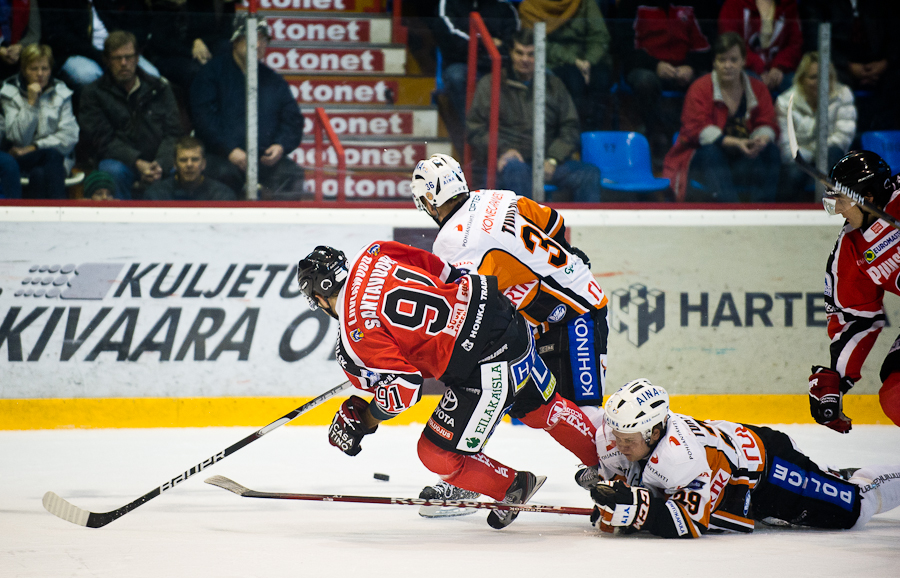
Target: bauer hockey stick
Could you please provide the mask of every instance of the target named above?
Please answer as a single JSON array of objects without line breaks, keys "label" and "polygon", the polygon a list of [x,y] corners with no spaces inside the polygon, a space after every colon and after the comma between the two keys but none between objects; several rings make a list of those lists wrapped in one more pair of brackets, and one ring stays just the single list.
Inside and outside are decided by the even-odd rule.
[{"label": "bauer hockey stick", "polygon": [[199,472],[211,466],[277,428],[286,424],[351,386],[350,381],[345,381],[248,436],[218,453],[199,463],[128,504],[112,511],[101,513],[93,512],[77,507],[50,490],[44,494],[42,502],[47,511],[62,519],[78,525],[93,528],[100,528],[119,518],[184,481]]},{"label": "bauer hockey stick", "polygon": [[449,500],[363,496],[266,492],[252,490],[224,476],[216,475],[205,480],[206,483],[228,490],[242,497],[272,499],[336,502],[392,505],[425,506],[468,508],[507,511],[549,513],[591,516],[593,509],[587,508],[526,504],[510,504],[499,502],[491,502],[456,500]]},{"label": "bauer hockey stick", "polygon": [[793,104],[793,94],[789,101],[787,112],[787,131],[791,154],[796,164],[807,174],[827,188],[854,202],[863,210],[887,222],[896,229],[900,230],[900,222],[882,209],[867,202],[863,196],[820,171],[803,158],[800,153],[792,116]]}]

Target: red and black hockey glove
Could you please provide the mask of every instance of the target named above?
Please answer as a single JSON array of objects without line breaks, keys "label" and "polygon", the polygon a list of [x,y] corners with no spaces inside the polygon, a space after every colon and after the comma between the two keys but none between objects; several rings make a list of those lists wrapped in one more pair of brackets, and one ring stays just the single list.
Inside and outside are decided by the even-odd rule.
[{"label": "red and black hockey glove", "polygon": [[851,429],[851,419],[844,415],[842,409],[842,397],[854,384],[847,378],[843,378],[834,370],[821,366],[814,366],[811,368],[812,374],[809,378],[809,397],[811,414],[817,423],[821,424],[841,433],[848,433]]},{"label": "red and black hockey glove", "polygon": [[365,424],[362,417],[368,408],[369,403],[360,397],[353,395],[344,402],[336,413],[329,429],[329,443],[351,456],[357,455],[361,450],[360,444],[363,437],[376,431],[378,426],[368,428]]},{"label": "red and black hockey glove", "polygon": [[634,530],[641,530],[647,521],[651,503],[649,491],[641,487],[630,487],[620,480],[599,482],[591,491],[591,496],[597,505],[591,517],[591,521],[598,524],[601,531],[612,532],[617,528],[626,528]]}]

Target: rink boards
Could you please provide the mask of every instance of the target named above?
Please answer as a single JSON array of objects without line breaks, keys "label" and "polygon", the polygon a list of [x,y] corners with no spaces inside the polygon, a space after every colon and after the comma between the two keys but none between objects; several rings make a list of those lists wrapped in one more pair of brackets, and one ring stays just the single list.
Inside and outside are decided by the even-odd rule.
[{"label": "rink boards", "polygon": [[[311,312],[296,287],[296,262],[319,244],[334,245],[350,255],[374,239],[393,239],[428,247],[436,230],[429,218],[411,209],[320,209],[0,207],[0,429],[264,425],[344,379],[332,355],[337,326],[320,312]],[[674,409],[703,416],[772,423],[809,422],[806,386],[810,365],[829,363],[822,291],[825,260],[842,223],[820,211],[620,210],[563,210],[574,243],[590,256],[595,277],[608,296],[611,327],[607,391],[635,377],[647,377],[672,392]],[[896,334],[891,322],[900,317],[896,298],[887,297],[889,325],[870,356],[862,379],[844,403],[855,423],[887,423],[877,404],[878,369]],[[398,423],[425,422],[437,398],[429,397],[397,419]],[[297,420],[307,425],[329,423],[336,400]]]}]

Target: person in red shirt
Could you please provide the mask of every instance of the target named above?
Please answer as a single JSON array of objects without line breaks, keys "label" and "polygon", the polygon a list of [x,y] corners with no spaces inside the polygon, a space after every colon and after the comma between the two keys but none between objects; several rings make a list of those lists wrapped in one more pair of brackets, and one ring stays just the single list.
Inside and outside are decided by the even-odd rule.
[{"label": "person in red shirt", "polygon": [[[747,52],[742,39],[736,33],[728,32],[718,37],[714,44],[713,72],[696,80],[686,94],[679,137],[664,159],[663,177],[670,179],[677,201],[772,202],[776,200],[780,163],[779,151],[776,143],[777,129],[774,107],[769,92],[761,81],[751,77],[743,71]],[[739,191],[736,183],[741,183],[746,191]],[[688,186],[689,181],[698,182],[700,186]]]},{"label": "person in red shirt", "polygon": [[759,76],[775,96],[788,89],[792,85],[793,75],[803,54],[803,39],[796,0],[725,0],[719,15],[719,33],[735,32],[744,39],[747,49],[747,70]]},{"label": "person in red shirt", "polygon": [[[824,199],[826,210],[832,214],[839,214],[847,220],[827,261],[825,280],[825,297],[831,360],[830,367],[813,366],[809,382],[809,396],[812,415],[817,422],[841,433],[849,433],[852,420],[842,412],[842,398],[861,377],[861,368],[886,322],[883,302],[885,291],[900,295],[900,232],[885,221],[864,211],[856,204],[843,197],[828,197]],[[900,216],[900,178],[892,176],[891,169],[880,156],[870,151],[853,151],[841,158],[832,169],[831,177],[863,195],[867,202],[885,210],[888,214]],[[895,424],[900,425],[900,337],[898,337],[883,362],[880,374],[882,385],[879,392],[879,401],[884,412]]]},{"label": "person in red shirt", "polygon": [[[356,388],[375,394],[371,402],[354,395],[342,404],[329,429],[329,442],[351,456],[359,453],[362,438],[376,431],[378,424],[394,417],[420,401],[424,378],[439,378],[448,388],[418,441],[418,454],[423,464],[451,485],[512,503],[525,503],[543,484],[545,477],[514,469],[487,457],[481,450],[506,412],[533,428],[543,429],[588,465],[598,463],[594,442],[595,428],[577,405],[557,394],[555,377],[539,358],[529,325],[497,287],[497,277],[464,273],[429,252],[391,241],[378,241],[367,246],[348,263],[343,253],[331,247],[319,246],[298,264],[299,287],[313,305],[339,321],[340,331],[335,357]],[[515,520],[517,512],[491,511],[487,523],[498,530]]]}]

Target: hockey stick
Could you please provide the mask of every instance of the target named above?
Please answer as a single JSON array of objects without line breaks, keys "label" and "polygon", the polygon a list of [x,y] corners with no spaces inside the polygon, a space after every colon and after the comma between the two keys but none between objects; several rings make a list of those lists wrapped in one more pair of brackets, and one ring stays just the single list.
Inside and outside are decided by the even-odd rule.
[{"label": "hockey stick", "polygon": [[508,511],[585,515],[590,516],[593,510],[589,508],[525,504],[509,504],[498,502],[466,501],[462,500],[443,500],[431,499],[360,496],[271,492],[262,492],[249,489],[226,477],[219,475],[205,479],[206,483],[225,489],[243,497],[254,498],[335,502],[393,505],[453,507]]},{"label": "hockey stick", "polygon": [[75,524],[92,528],[100,528],[119,518],[203,470],[218,462],[277,428],[286,424],[351,386],[350,381],[345,381],[248,436],[218,453],[213,455],[130,503],[112,511],[101,513],[93,512],[77,507],[50,490],[44,494],[42,503],[46,510],[57,517]]},{"label": "hockey stick", "polygon": [[793,104],[793,94],[789,101],[787,112],[787,131],[791,154],[798,167],[828,189],[837,193],[854,202],[863,210],[887,222],[896,229],[900,230],[900,221],[890,215],[882,209],[867,202],[863,196],[848,187],[826,175],[808,162],[800,154],[792,116]]}]

